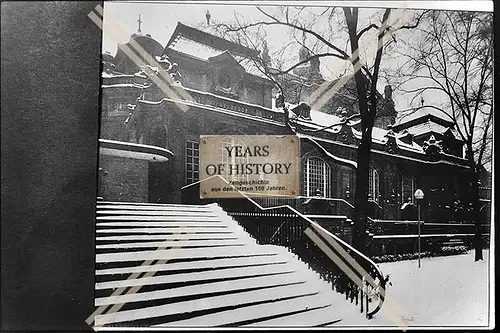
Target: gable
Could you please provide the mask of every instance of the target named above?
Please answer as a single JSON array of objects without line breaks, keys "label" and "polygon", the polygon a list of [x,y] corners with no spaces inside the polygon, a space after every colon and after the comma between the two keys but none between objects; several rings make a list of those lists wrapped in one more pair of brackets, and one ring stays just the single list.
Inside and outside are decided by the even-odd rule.
[{"label": "gable", "polygon": [[228,68],[230,72],[231,72],[235,71],[241,73],[239,74],[246,72],[244,67],[234,58],[230,52],[226,50],[226,51],[223,52],[217,55],[208,58],[208,61],[211,65],[216,66],[222,68]]}]

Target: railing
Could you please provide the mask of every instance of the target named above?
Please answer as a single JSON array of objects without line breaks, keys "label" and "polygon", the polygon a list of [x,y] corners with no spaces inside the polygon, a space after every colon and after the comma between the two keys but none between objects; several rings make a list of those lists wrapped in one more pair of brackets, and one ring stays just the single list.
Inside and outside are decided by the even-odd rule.
[{"label": "railing", "polygon": [[[415,252],[418,232],[418,221],[377,220],[369,218],[367,228],[370,238],[370,252],[372,255],[387,254],[396,254],[395,245],[398,245],[398,253],[404,253]],[[454,223],[448,222],[442,223],[421,221],[420,232],[421,238],[422,250],[434,251],[447,244],[450,239],[455,239],[457,245],[463,245],[472,246],[473,239],[475,232],[475,224],[470,222]],[[490,224],[482,224],[480,231],[484,238],[489,239]]]},{"label": "railing", "polygon": [[339,198],[311,197],[309,196],[300,196],[296,198],[281,198],[277,197],[261,198],[252,199],[264,208],[269,207],[287,205],[305,214],[343,215],[349,218],[352,218],[354,211],[354,206],[346,200]]},{"label": "railing", "polygon": [[259,105],[247,103],[245,102],[232,99],[197,90],[184,87],[183,89],[187,91],[197,103],[217,107],[250,115],[282,122],[283,118],[283,113],[277,112]]},{"label": "railing", "polygon": [[[387,281],[377,265],[369,258],[335,235],[329,232],[318,223],[310,219],[288,204],[269,207],[263,207],[254,199],[244,197],[242,198],[220,199],[216,200],[225,210],[232,217],[260,244],[271,244],[285,247],[295,254],[312,269],[319,273],[322,279],[330,283],[335,291],[345,295],[346,299],[360,306],[360,311],[365,313],[368,319],[381,310],[385,297],[385,289]],[[199,188],[196,184],[182,188],[185,203],[203,203],[203,200],[199,199]]]},{"label": "railing", "polygon": [[258,198],[252,199],[256,202],[261,206],[264,207],[268,207],[284,205],[288,205],[300,211],[302,210],[302,204],[300,200],[293,198],[292,198],[267,197],[269,198]]},{"label": "railing", "polygon": [[[368,229],[371,234],[378,235],[395,235],[399,234],[404,235],[416,234],[418,231],[418,221],[404,221],[382,220],[375,220],[369,219]],[[475,224],[471,223],[445,223],[427,222],[421,221],[421,235],[434,234],[473,234],[475,231]],[[483,234],[488,231],[489,224],[481,224]]]},{"label": "railing", "polygon": [[[298,198],[302,200],[302,204],[305,212],[310,213],[322,212],[326,214],[330,214],[341,215],[347,216],[348,218],[352,218],[354,213],[354,206],[346,200],[339,198],[334,198],[312,197],[302,196]],[[316,202],[321,204],[317,204],[314,208],[310,203]]]}]

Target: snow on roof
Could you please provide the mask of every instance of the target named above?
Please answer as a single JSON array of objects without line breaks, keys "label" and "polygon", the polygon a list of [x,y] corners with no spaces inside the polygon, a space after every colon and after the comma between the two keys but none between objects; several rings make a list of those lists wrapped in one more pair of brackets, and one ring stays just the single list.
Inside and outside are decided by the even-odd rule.
[{"label": "snow on roof", "polygon": [[[320,127],[325,127],[333,125],[341,122],[342,118],[338,116],[311,109],[310,112],[311,120],[307,120],[302,118],[297,118],[297,120],[304,124],[313,125]],[[378,143],[385,144],[387,141],[386,135],[388,132],[388,130],[376,127],[373,127],[372,133],[372,137],[373,141]],[[341,130],[341,125],[335,126],[326,130],[333,133],[337,133]],[[356,138],[361,139],[361,132],[356,130],[357,129],[352,128],[353,133]],[[272,99],[273,110],[277,112],[282,112],[282,109],[275,107],[275,98]],[[285,103],[288,109],[290,110],[297,106],[297,104]],[[357,125],[361,120],[355,120],[350,122],[351,125]],[[413,147],[410,145],[402,143],[404,145],[409,147],[413,149],[418,149],[417,147]],[[293,112],[289,111],[290,116],[296,115]]]},{"label": "snow on roof", "polygon": [[428,115],[431,115],[451,123],[452,121],[449,115],[443,112],[431,107],[427,107],[423,106],[425,107],[420,107],[413,110],[398,113],[398,115],[395,124],[396,125],[404,124],[416,119],[424,117]]},{"label": "snow on roof", "polygon": [[170,49],[204,61],[209,61],[210,58],[218,56],[226,52],[230,54],[245,70],[248,73],[255,76],[268,79],[259,69],[255,63],[254,60],[244,56],[236,54],[232,52],[213,47],[209,45],[193,40],[181,35],[180,35],[167,47]]},{"label": "snow on roof", "polygon": [[170,65],[170,62],[166,56],[154,56],[157,62],[160,63],[169,63]]},{"label": "snow on roof", "polygon": [[110,78],[115,77],[117,76],[111,73],[106,72],[102,72],[101,75],[104,78]]},{"label": "snow on roof", "polygon": [[[342,120],[339,117],[314,110],[310,110],[310,115],[311,119],[306,119],[299,117],[294,113],[290,111],[290,117],[295,117],[295,121],[301,124],[318,129],[325,127],[331,126],[338,123]],[[323,131],[327,132],[334,133],[339,133],[343,125],[339,124],[338,126],[334,126]]]},{"label": "snow on roof", "polygon": [[125,87],[138,88],[142,88],[142,85],[138,85],[133,83],[121,83],[123,84],[118,84],[102,85],[102,88],[121,88]]},{"label": "snow on roof", "polygon": [[436,123],[429,120],[429,121],[419,124],[406,128],[407,131],[415,136],[418,136],[432,132],[440,134],[443,134],[450,128]]},{"label": "snow on roof", "polygon": [[[296,119],[299,123],[303,124],[312,125],[317,128],[330,126],[336,124],[340,122],[342,118],[340,117],[312,109],[311,108],[310,113],[311,121],[303,118],[298,118],[296,114],[291,111],[294,108],[299,105],[285,102],[285,104],[289,111],[289,117],[297,117]],[[272,99],[272,110],[276,112],[283,112],[282,108],[276,108],[276,99],[274,96]],[[333,133],[338,133],[341,128],[340,124],[339,126],[335,126],[326,130]]]},{"label": "snow on roof", "polygon": [[[372,141],[375,143],[384,144],[388,141],[386,135],[388,131],[380,128],[374,127],[373,126],[372,133]],[[355,128],[351,128],[353,134],[356,139],[361,139],[362,135],[361,136],[361,131],[356,130]]]},{"label": "snow on roof", "polygon": [[125,77],[132,78],[133,76],[134,75],[124,74],[118,74],[110,72],[104,71],[101,74],[102,77],[105,78],[121,78]]},{"label": "snow on roof", "polygon": [[[310,115],[313,123],[323,126],[329,126],[340,123],[342,119],[340,117],[315,110],[310,109]],[[341,125],[331,128],[331,130],[335,132],[339,132],[341,128]]]},{"label": "snow on roof", "polygon": [[[413,141],[410,145],[402,141],[400,138],[402,136],[401,133],[394,133],[395,138],[397,146],[400,148],[418,153],[425,153],[422,147]],[[377,127],[373,127],[372,132],[372,139],[374,143],[378,143],[383,145],[387,143],[388,139],[387,135],[390,131]],[[353,128],[352,127],[352,132],[357,139],[361,139],[361,132]]]},{"label": "snow on roof", "polygon": [[397,146],[401,148],[419,153],[424,153],[424,151],[422,147],[415,142],[413,140],[411,144],[408,144],[404,142],[397,137],[396,138],[396,142]]},{"label": "snow on roof", "polygon": [[373,127],[372,130],[372,137],[374,141],[382,142],[384,143],[387,141],[386,136],[388,134],[388,130],[376,127]]},{"label": "snow on roof", "polygon": [[221,54],[223,50],[217,49],[210,46],[206,44],[198,42],[181,35],[178,35],[174,41],[168,46],[168,48],[181,53],[186,54],[199,59],[206,61],[210,58]]}]

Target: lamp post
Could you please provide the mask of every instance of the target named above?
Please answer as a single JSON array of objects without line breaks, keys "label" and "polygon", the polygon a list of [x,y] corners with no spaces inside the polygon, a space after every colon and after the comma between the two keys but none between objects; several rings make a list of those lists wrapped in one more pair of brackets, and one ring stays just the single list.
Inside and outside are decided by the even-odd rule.
[{"label": "lamp post", "polygon": [[414,194],[414,196],[417,202],[418,210],[418,265],[419,269],[421,266],[421,258],[420,260],[421,254],[421,239],[420,220],[420,203],[423,198],[424,198],[424,194],[422,190],[421,189],[417,189]]}]

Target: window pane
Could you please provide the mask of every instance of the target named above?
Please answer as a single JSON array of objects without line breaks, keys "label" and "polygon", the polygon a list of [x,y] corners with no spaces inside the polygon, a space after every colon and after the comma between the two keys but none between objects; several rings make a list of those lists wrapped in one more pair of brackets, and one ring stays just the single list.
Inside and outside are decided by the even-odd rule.
[{"label": "window pane", "polygon": [[379,181],[379,175],[377,171],[373,168],[370,167],[369,172],[369,187],[368,192],[369,200],[372,200],[378,203],[379,203],[379,197],[380,193],[379,186],[380,186]]},{"label": "window pane", "polygon": [[306,170],[307,174],[306,187],[308,183],[307,194],[309,196],[314,196],[319,195],[323,197],[330,197],[330,167],[326,162],[319,158],[314,157],[307,160],[307,166]]},{"label": "window pane", "polygon": [[187,141],[186,144],[186,168],[185,166],[186,174],[185,172],[186,178],[186,184],[190,184],[199,180],[199,171],[198,173],[199,165],[199,143],[191,141]]},{"label": "window pane", "polygon": [[416,189],[416,186],[414,177],[409,174],[404,174],[402,177],[402,189],[401,193],[402,197],[402,202],[414,202],[414,193]]}]

